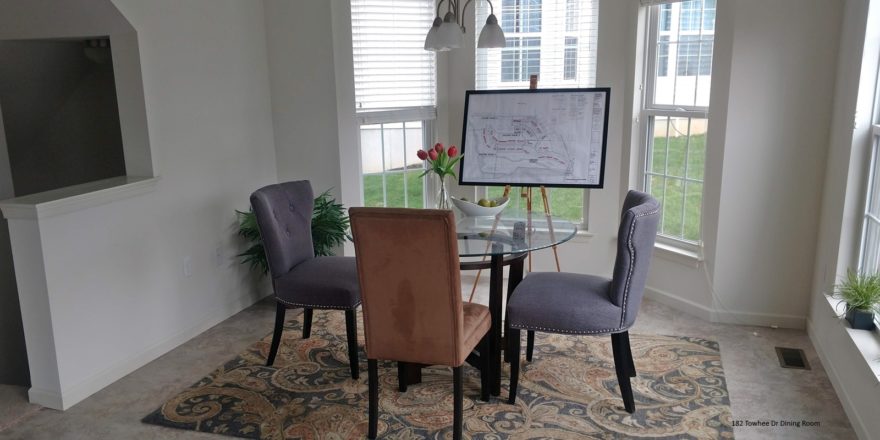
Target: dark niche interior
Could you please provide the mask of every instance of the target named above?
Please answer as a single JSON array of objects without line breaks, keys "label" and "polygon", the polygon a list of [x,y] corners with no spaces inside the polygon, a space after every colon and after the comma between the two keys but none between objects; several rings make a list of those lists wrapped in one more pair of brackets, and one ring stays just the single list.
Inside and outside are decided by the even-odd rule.
[{"label": "dark niche interior", "polygon": [[18,197],[126,174],[110,39],[104,37],[81,40],[32,40],[0,41],[0,105],[14,193]]}]

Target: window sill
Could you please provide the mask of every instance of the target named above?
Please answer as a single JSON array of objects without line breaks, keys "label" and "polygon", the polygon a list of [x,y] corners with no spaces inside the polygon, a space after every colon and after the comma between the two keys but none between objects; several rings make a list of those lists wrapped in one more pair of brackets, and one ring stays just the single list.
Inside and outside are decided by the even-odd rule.
[{"label": "window sill", "polygon": [[695,252],[683,249],[662,243],[655,243],[654,249],[654,253],[657,257],[685,265],[691,267],[698,268],[704,260],[701,252]]},{"label": "window sill", "polygon": [[160,177],[141,177],[121,176],[57,189],[1,201],[0,206],[4,217],[8,219],[41,219],[69,213],[140,195],[153,191]]},{"label": "window sill", "polygon": [[872,331],[852,329],[849,324],[843,317],[843,305],[837,303],[837,300],[825,295],[827,301],[831,312],[838,317],[840,324],[844,328],[863,358],[864,361],[871,370],[876,380],[875,385],[880,385],[880,329],[876,329]]},{"label": "window sill", "polygon": [[587,243],[594,238],[595,234],[586,230],[582,230],[579,228],[574,237],[572,237],[570,241],[576,243]]}]

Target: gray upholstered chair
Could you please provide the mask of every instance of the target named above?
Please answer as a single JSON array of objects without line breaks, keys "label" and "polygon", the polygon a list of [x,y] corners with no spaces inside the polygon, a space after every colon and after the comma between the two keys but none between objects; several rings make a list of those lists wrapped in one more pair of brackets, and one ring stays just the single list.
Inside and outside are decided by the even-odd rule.
[{"label": "gray upholstered chair", "polygon": [[516,287],[508,302],[507,311],[508,333],[508,348],[511,353],[511,377],[509,403],[515,402],[520,360],[520,330],[577,335],[611,335],[614,363],[626,411],[632,413],[635,409],[630,379],[636,375],[629,343],[628,329],[633,325],[642,299],[660,216],[660,206],[657,200],[647,194],[631,190],[627,195],[623,207],[618,235],[617,254],[612,278],[569,273],[535,273],[528,276]]},{"label": "gray upholstered chair", "polygon": [[315,256],[311,233],[311,222],[314,205],[314,195],[309,181],[296,181],[267,186],[255,191],[250,198],[265,249],[277,303],[275,327],[267,365],[273,364],[280,343],[286,308],[304,308],[303,339],[310,336],[313,309],[336,309],[345,310],[349,360],[352,378],[358,379],[358,367],[356,325],[356,309],[360,303],[360,295],[355,257]]}]

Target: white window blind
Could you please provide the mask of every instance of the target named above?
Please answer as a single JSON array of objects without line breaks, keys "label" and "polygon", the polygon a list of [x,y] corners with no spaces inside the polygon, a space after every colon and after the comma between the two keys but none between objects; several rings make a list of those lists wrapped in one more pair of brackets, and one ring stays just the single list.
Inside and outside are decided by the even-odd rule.
[{"label": "white window blind", "polygon": [[426,107],[435,105],[436,75],[435,54],[423,49],[425,36],[435,16],[433,0],[351,0],[353,53],[356,100],[356,111],[397,109],[407,107]]},{"label": "white window blind", "polygon": [[[500,49],[476,49],[476,89],[497,89],[528,88],[530,74],[539,74],[539,88],[590,87],[595,85],[599,0],[498,0],[493,2],[496,14],[507,38],[507,47]],[[473,29],[481,30],[489,13],[487,2],[479,2]]]}]

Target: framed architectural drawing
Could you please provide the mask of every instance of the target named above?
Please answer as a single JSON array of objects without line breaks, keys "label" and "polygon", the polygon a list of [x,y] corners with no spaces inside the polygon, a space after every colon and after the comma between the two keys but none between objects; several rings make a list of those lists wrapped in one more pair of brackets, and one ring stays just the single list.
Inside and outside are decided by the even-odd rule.
[{"label": "framed architectural drawing", "polygon": [[459,185],[572,187],[581,188],[603,188],[610,98],[610,88],[577,88],[579,89],[501,90],[467,91],[461,148],[463,157],[460,163]]}]

